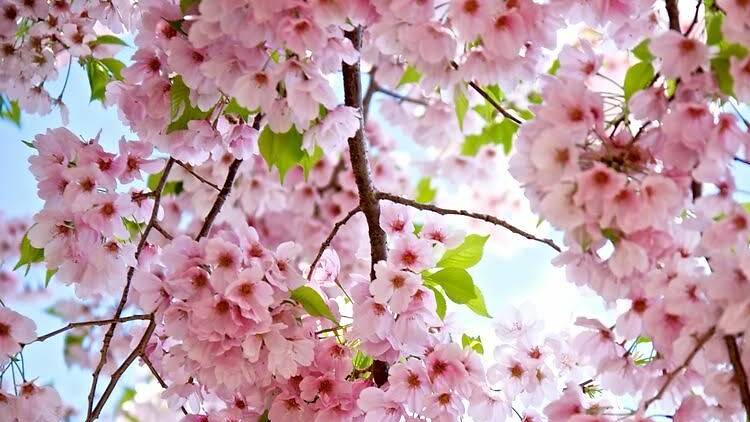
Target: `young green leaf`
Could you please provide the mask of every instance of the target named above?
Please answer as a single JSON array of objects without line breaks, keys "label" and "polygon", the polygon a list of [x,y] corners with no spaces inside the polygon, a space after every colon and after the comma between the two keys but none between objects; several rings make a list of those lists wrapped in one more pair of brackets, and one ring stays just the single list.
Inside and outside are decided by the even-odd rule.
[{"label": "young green leaf", "polygon": [[627,101],[634,93],[647,87],[653,78],[654,76],[654,69],[651,63],[647,62],[639,62],[630,67],[626,73],[624,83],[624,96]]},{"label": "young green leaf", "polygon": [[416,83],[420,81],[422,76],[420,72],[415,68],[411,66],[407,66],[403,74],[396,87],[396,89],[404,85],[412,83]]},{"label": "young green leaf", "polygon": [[28,233],[22,237],[19,249],[19,259],[12,271],[14,271],[26,265],[25,274],[29,274],[28,273],[32,264],[42,262],[44,258],[44,249],[37,248],[33,246],[28,238]]},{"label": "young green leaf", "polygon": [[307,286],[302,286],[292,291],[291,298],[301,304],[308,313],[309,315],[319,317],[324,317],[334,322],[337,322],[330,309],[318,292]]},{"label": "young green leaf", "polygon": [[480,354],[484,353],[483,345],[480,336],[472,337],[466,334],[462,334],[462,344],[463,348],[469,348],[473,349],[476,353]]},{"label": "young green leaf", "polygon": [[278,169],[280,178],[282,183],[288,170],[299,164],[306,154],[302,149],[302,136],[293,126],[288,132],[281,134],[274,133],[267,125],[259,136],[259,149],[267,164],[270,170],[274,166]]},{"label": "young green leaf", "polygon": [[107,34],[105,35],[100,35],[94,40],[89,43],[89,47],[93,48],[99,45],[109,45],[130,46],[126,42],[116,36]]},{"label": "young green leaf", "polygon": [[462,244],[453,249],[447,250],[437,264],[437,267],[447,268],[448,267],[467,269],[477,264],[482,258],[484,247],[489,237],[472,234],[465,237]]},{"label": "young green leaf", "polygon": [[299,162],[300,165],[303,169],[304,179],[307,180],[310,172],[315,165],[323,158],[324,153],[321,147],[315,145],[314,153],[310,156],[309,152],[303,150],[303,155]]},{"label": "young green leaf", "polygon": [[47,288],[52,278],[56,273],[59,270],[55,269],[47,269],[45,276],[45,288]]},{"label": "young green leaf", "polygon": [[441,291],[434,285],[427,284],[426,287],[433,291],[436,302],[436,312],[438,316],[442,319],[444,319],[446,314],[447,305],[445,297]]},{"label": "young green leaf", "polygon": [[415,201],[426,204],[430,203],[434,200],[436,196],[437,190],[431,186],[431,179],[428,177],[422,177],[418,183],[416,188]]},{"label": "young green leaf", "polygon": [[459,129],[463,130],[464,119],[469,107],[469,101],[460,87],[456,86],[454,90],[454,101],[455,111],[458,119]]},{"label": "young green leaf", "polygon": [[459,268],[444,268],[434,273],[423,276],[425,279],[442,287],[449,299],[455,303],[460,304],[466,304],[471,300],[476,298],[475,286],[472,277],[465,269]]},{"label": "young green leaf", "polygon": [[649,48],[650,40],[646,39],[638,44],[631,50],[634,56],[643,62],[652,62],[655,58],[651,52]]},{"label": "young green leaf", "polygon": [[352,359],[353,367],[358,370],[364,370],[370,367],[373,362],[373,358],[370,356],[364,353],[360,350],[357,350],[357,352]]},{"label": "young green leaf", "polygon": [[474,286],[474,290],[475,298],[470,300],[466,305],[471,310],[478,315],[483,316],[488,318],[492,318],[487,309],[485,301],[483,295],[477,286]]}]

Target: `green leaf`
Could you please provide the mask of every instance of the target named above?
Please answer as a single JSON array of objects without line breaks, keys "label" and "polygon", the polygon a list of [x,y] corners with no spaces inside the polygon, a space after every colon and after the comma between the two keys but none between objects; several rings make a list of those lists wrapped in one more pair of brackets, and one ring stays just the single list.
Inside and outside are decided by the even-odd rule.
[{"label": "green leaf", "polygon": [[104,35],[98,36],[95,40],[90,42],[89,45],[92,49],[98,45],[115,45],[124,46],[128,47],[129,45],[124,41],[116,36],[107,34],[108,35]]},{"label": "green leaf", "polygon": [[741,205],[747,213],[750,213],[750,202],[748,202],[741,204]]},{"label": "green leaf", "polygon": [[122,80],[121,70],[126,66],[123,63],[116,59],[111,58],[97,59],[93,57],[87,57],[83,63],[88,77],[91,93],[90,101],[99,100],[103,100],[105,95],[106,85],[113,80]]},{"label": "green leaf", "polygon": [[17,101],[13,100],[13,101],[8,100],[1,96],[0,97],[0,117],[1,119],[10,121],[16,125],[16,126],[20,127],[21,117],[21,110],[19,105]]},{"label": "green leaf", "polygon": [[28,273],[32,264],[42,262],[44,259],[44,249],[37,248],[33,246],[28,238],[28,232],[22,238],[19,249],[19,259],[12,271],[14,271],[26,265],[25,274],[29,274]]},{"label": "green leaf", "polygon": [[719,44],[719,51],[716,57],[719,58],[724,58],[728,59],[734,57],[741,59],[745,58],[748,54],[748,49],[742,45],[737,43],[731,43],[722,40]]},{"label": "green leaf", "polygon": [[474,286],[475,291],[474,292],[476,297],[468,302],[466,306],[478,315],[483,316],[488,318],[492,318],[487,309],[485,301],[483,295],[478,287]]},{"label": "green leaf", "polygon": [[281,134],[274,133],[267,125],[259,136],[259,149],[267,164],[270,170],[275,166],[279,171],[280,178],[282,183],[288,170],[297,165],[303,158],[305,154],[301,147],[302,145],[302,136],[293,126],[288,132]]},{"label": "green leaf", "polygon": [[187,13],[193,6],[197,6],[200,2],[200,0],[180,0],[180,9],[183,14]]},{"label": "green leaf", "polygon": [[535,104],[541,104],[543,101],[543,99],[538,91],[530,91],[527,95],[527,99],[530,103]]},{"label": "green leaf", "polygon": [[120,399],[117,404],[117,409],[121,409],[124,404],[130,401],[134,400],[135,396],[136,396],[136,392],[134,389],[130,387],[126,387]]},{"label": "green leaf", "polygon": [[352,359],[353,367],[358,370],[364,370],[370,367],[373,362],[373,358],[370,356],[364,353],[360,350],[356,350],[358,351]]},{"label": "green leaf", "polygon": [[484,127],[482,131],[479,135],[472,135],[466,136],[463,144],[461,154],[469,156],[475,156],[479,150],[483,145],[490,144],[503,144],[503,150],[507,155],[512,149],[513,138],[518,129],[518,125],[509,119],[505,119],[499,123],[493,123]]},{"label": "green leaf", "polygon": [[415,199],[417,202],[425,204],[430,203],[434,200],[436,196],[437,190],[431,186],[431,179],[428,177],[422,177],[418,183],[416,189]]},{"label": "green leaf", "polygon": [[497,102],[499,103],[503,101],[505,97],[504,98],[504,93],[501,89],[498,84],[492,84],[494,85],[489,85],[485,87],[485,91]]},{"label": "green leaf", "polygon": [[56,273],[59,270],[55,269],[47,269],[45,276],[45,288],[47,288],[52,278]]},{"label": "green leaf", "polygon": [[467,269],[477,264],[482,258],[484,247],[489,237],[472,234],[465,237],[462,244],[453,249],[447,250],[436,266],[444,268],[449,267]]},{"label": "green leaf", "polygon": [[621,234],[618,230],[610,228],[602,228],[601,231],[602,236],[611,241],[615,245],[619,242],[621,238]]},{"label": "green leaf", "polygon": [[723,20],[724,14],[719,12],[710,12],[706,14],[706,43],[710,46],[719,44],[723,38],[721,29]]},{"label": "green leaf", "polygon": [[634,93],[647,87],[653,78],[654,76],[654,69],[651,63],[647,62],[639,62],[630,67],[626,73],[624,83],[624,96],[627,101]]},{"label": "green leaf", "polygon": [[556,75],[560,67],[560,63],[559,59],[555,59],[550,67],[547,72],[550,75]]},{"label": "green leaf", "polygon": [[292,291],[291,298],[301,304],[308,313],[309,315],[319,317],[324,317],[334,322],[337,322],[328,306],[318,292],[307,286],[302,286]]},{"label": "green leaf", "polygon": [[32,142],[28,141],[21,140],[21,142],[30,148],[35,149],[37,149],[35,145]]},{"label": "green leaf", "polygon": [[130,236],[130,240],[137,239],[140,235],[145,227],[145,223],[140,223],[130,219],[123,217],[122,222],[128,232]]},{"label": "green leaf", "polygon": [[323,158],[324,154],[323,149],[316,145],[314,152],[311,156],[307,151],[303,150],[303,155],[299,162],[300,165],[303,169],[304,179],[307,180],[310,172],[315,165]]},{"label": "green leaf", "polygon": [[638,336],[635,341],[635,344],[640,344],[651,343],[652,341],[653,340],[649,337],[645,336]]},{"label": "green leaf", "polygon": [[435,273],[424,276],[425,280],[441,286],[450,300],[455,303],[460,304],[466,304],[471,300],[476,298],[475,287],[471,275],[465,269],[459,268],[443,268]]},{"label": "green leaf", "polygon": [[469,107],[469,102],[467,98],[460,87],[457,85],[454,90],[454,101],[455,109],[458,120],[459,128],[463,131],[463,125],[464,119]]},{"label": "green leaf", "polygon": [[730,96],[733,96],[733,79],[730,72],[730,60],[727,58],[715,58],[710,60],[711,69],[718,86],[723,93]]},{"label": "green leaf", "polygon": [[634,56],[643,62],[652,62],[655,58],[649,48],[650,40],[646,39],[640,43],[631,50]]},{"label": "green leaf", "polygon": [[406,68],[403,74],[396,87],[398,88],[404,85],[412,83],[416,83],[420,81],[422,76],[420,72],[410,65],[406,67]]},{"label": "green leaf", "polygon": [[472,337],[466,334],[462,334],[462,344],[463,348],[469,348],[473,349],[476,353],[480,354],[484,353],[483,345],[480,336]]},{"label": "green leaf", "polygon": [[436,302],[436,311],[437,315],[441,318],[441,320],[445,318],[447,307],[446,299],[443,294],[436,286],[427,284],[426,287],[433,291]]},{"label": "green leaf", "polygon": [[197,107],[193,106],[190,101],[190,89],[184,83],[181,76],[178,75],[171,79],[170,96],[170,123],[166,130],[167,134],[177,131],[187,129],[189,120],[201,120],[207,118],[210,113],[202,111]]}]

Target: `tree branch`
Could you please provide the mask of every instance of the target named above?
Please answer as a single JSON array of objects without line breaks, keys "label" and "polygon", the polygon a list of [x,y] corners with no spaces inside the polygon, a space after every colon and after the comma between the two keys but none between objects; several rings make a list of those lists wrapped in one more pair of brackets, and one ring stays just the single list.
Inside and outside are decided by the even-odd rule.
[{"label": "tree branch", "polygon": [[654,396],[646,401],[643,406],[644,411],[654,402],[660,399],[669,386],[674,380],[678,374],[688,367],[693,359],[697,354],[715,333],[717,327],[711,327],[708,331],[698,338],[696,344],[683,363],[672,371],[667,374],[665,382]]},{"label": "tree branch", "polygon": [[490,215],[461,210],[447,209],[428,204],[423,204],[412,200],[388,193],[379,192],[377,195],[378,199],[382,199],[419,209],[429,211],[443,215],[459,215],[483,221],[500,226],[510,231],[527,239],[543,243],[561,253],[561,249],[553,240],[540,238],[516,227],[506,221]]},{"label": "tree branch", "polygon": [[[143,361],[149,369],[152,374],[157,381],[165,390],[169,387],[164,380],[160,375],[144,351],[140,356]],[[180,409],[184,415],[188,415],[188,413],[184,406],[181,406]]]},{"label": "tree branch", "polygon": [[173,236],[157,222],[155,222],[153,228],[158,232],[165,238],[169,240],[173,240]]},{"label": "tree branch", "polygon": [[[368,226],[368,230],[371,252],[371,278],[374,278],[374,265],[379,261],[386,259],[386,243],[385,234],[379,224],[380,211],[375,189],[371,181],[369,164],[367,154],[367,145],[363,130],[363,120],[360,120],[360,125],[355,135],[348,140],[351,165],[358,191],[359,199],[359,206],[365,216]],[[361,86],[359,62],[351,65],[342,62],[342,67],[345,101],[346,105],[362,111],[363,107],[361,96]],[[346,32],[346,36],[358,51],[361,46],[361,26],[356,29]]]},{"label": "tree branch", "polygon": [[353,209],[343,218],[339,221],[335,223],[332,230],[322,244],[316,256],[312,262],[310,266],[309,272],[307,276],[308,281],[310,280],[316,265],[321,257],[323,253],[330,245],[333,239],[341,227],[342,227],[355,215],[361,211],[360,207],[358,206]]},{"label": "tree branch", "polygon": [[695,9],[694,15],[690,25],[689,26],[686,30],[684,34],[686,36],[690,34],[694,28],[698,21],[698,19],[700,8],[703,3],[703,1],[701,0],[697,0],[697,3]]},{"label": "tree branch", "polygon": [[470,80],[469,85],[476,91],[489,103],[499,112],[506,118],[510,120],[519,125],[523,124],[523,121],[518,118],[514,116],[504,108],[491,96],[487,92],[474,82]]},{"label": "tree branch", "polygon": [[194,171],[192,167],[186,164],[179,160],[175,160],[176,165],[177,164],[197,179],[203,183],[211,187],[217,191],[220,191],[220,188],[214,183],[209,181]]},{"label": "tree branch", "polygon": [[744,368],[738,346],[735,337],[732,335],[724,335],[724,339],[733,368],[734,373],[734,377],[733,381],[737,384],[742,403],[746,411],[746,415],[750,415],[750,387],[748,383],[747,373]]},{"label": "tree branch", "polygon": [[[157,219],[163,190],[175,161],[174,159],[170,157],[164,168],[160,179],[155,190],[154,203],[151,215],[147,224],[143,231],[135,253],[136,263],[146,243],[148,236]],[[92,415],[92,409],[94,402],[99,375],[106,363],[108,351],[117,326],[117,322],[113,322],[105,334],[102,344],[99,361],[92,375],[92,381],[88,397],[87,418]],[[135,268],[130,266],[127,273],[126,282],[114,314],[112,320],[116,321],[120,319],[128,297],[131,282],[134,274]]]},{"label": "tree branch", "polygon": [[37,342],[42,342],[50,338],[67,331],[75,328],[91,326],[99,326],[120,323],[137,320],[146,320],[150,319],[150,315],[140,314],[114,319],[97,320],[77,322],[72,322],[65,326],[51,332],[38,337],[34,340],[24,345],[24,347]]},{"label": "tree branch", "polygon": [[427,106],[430,104],[426,101],[421,99],[405,96],[399,93],[377,85],[376,91],[387,95],[397,99],[404,102],[409,102],[425,106]]},{"label": "tree branch", "polygon": [[152,316],[150,322],[136,347],[124,361],[115,371],[112,375],[108,384],[90,415],[87,417],[86,422],[91,422],[97,419],[119,380],[132,363],[137,357],[141,356],[148,342],[156,327],[156,323]]},{"label": "tree branch", "polygon": [[668,17],[669,23],[669,29],[675,31],[680,32],[679,13],[678,0],[665,0],[665,6]]}]

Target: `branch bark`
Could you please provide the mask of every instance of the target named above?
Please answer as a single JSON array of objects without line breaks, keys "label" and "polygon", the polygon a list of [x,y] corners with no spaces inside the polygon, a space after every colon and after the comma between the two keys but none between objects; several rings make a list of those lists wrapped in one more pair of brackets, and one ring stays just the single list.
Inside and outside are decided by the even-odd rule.
[{"label": "branch bark", "polygon": [[[103,368],[106,363],[108,351],[117,326],[117,320],[120,319],[128,297],[131,282],[136,268],[130,267],[127,272],[126,281],[118,304],[112,319],[114,321],[105,334],[102,344],[99,361],[92,375],[92,382],[88,396],[87,419],[91,417],[95,398],[98,379]],[[163,190],[175,161],[174,159],[170,157],[164,168],[160,179],[155,190],[154,203],[151,215],[147,224],[143,231],[135,253],[136,263],[146,243],[148,236],[157,222],[158,213]]]},{"label": "branch bark", "polygon": [[680,32],[679,13],[678,0],[665,0],[665,6],[668,17],[669,25],[669,29],[675,31]]},{"label": "branch bark", "polygon": [[561,252],[561,249],[553,240],[540,238],[516,227],[506,221],[490,215],[462,210],[447,209],[428,204],[423,204],[412,200],[388,193],[379,192],[376,198],[386,200],[415,208],[432,212],[443,215],[459,215],[491,223],[502,227],[524,238],[542,243],[552,248],[557,252]]},{"label": "branch bark", "polygon": [[[374,265],[379,261],[386,259],[386,241],[385,234],[379,224],[380,211],[375,189],[372,182],[367,154],[367,145],[363,129],[363,121],[361,118],[359,127],[355,135],[348,140],[351,165],[358,191],[359,199],[359,206],[366,218],[371,250],[371,278],[374,278]],[[361,79],[359,62],[350,65],[342,62],[343,83],[346,105],[362,111],[363,107],[361,96]],[[347,32],[346,36],[358,51],[361,46],[361,26]]]},{"label": "branch bark", "polygon": [[239,159],[235,159],[230,165],[228,171],[227,176],[223,185],[217,196],[215,201],[205,218],[201,229],[197,235],[195,240],[199,240],[207,235],[214,221],[218,215],[223,205],[231,191],[232,186],[236,177],[239,168],[243,160]]},{"label": "branch bark", "polygon": [[194,171],[192,167],[178,160],[175,160],[176,165],[177,164],[194,177],[203,183],[211,187],[216,191],[220,191],[220,188],[214,183],[209,181]]},{"label": "branch bark", "polygon": [[740,352],[736,342],[736,338],[732,335],[725,335],[724,339],[732,365],[734,373],[734,381],[737,385],[742,403],[749,418],[750,416],[750,387],[748,383],[747,373],[742,362]]}]

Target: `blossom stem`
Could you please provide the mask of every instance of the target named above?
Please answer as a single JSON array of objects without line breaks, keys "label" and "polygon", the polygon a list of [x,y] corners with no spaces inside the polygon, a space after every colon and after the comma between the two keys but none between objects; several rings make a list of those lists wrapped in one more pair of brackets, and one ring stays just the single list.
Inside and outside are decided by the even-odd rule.
[{"label": "blossom stem", "polygon": [[399,93],[386,88],[382,87],[378,85],[376,89],[378,93],[379,92],[387,95],[397,99],[403,102],[409,102],[425,106],[428,106],[429,104],[427,101],[420,99],[406,96]]},{"label": "blossom stem", "polygon": [[[153,364],[150,360],[145,352],[140,355],[142,360],[146,365],[149,369],[152,374],[157,381],[165,390],[169,387],[156,369]],[[184,415],[188,415],[188,413],[184,406],[181,406],[180,409]]]},{"label": "blossom stem", "polygon": [[527,239],[543,243],[561,253],[561,249],[553,240],[540,238],[517,227],[511,224],[506,221],[490,215],[462,210],[447,209],[428,204],[421,203],[389,193],[379,192],[377,195],[378,198],[408,206],[418,209],[432,212],[443,215],[459,215],[488,222],[492,224],[500,226],[510,231]]}]

